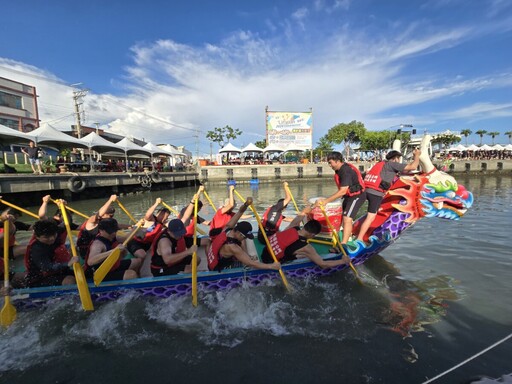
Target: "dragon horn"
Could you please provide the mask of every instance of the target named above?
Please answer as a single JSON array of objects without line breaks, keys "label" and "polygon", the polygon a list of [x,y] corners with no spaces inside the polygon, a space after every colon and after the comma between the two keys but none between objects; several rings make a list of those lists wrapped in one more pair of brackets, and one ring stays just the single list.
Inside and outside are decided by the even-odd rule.
[{"label": "dragon horn", "polygon": [[431,139],[431,135],[425,135],[422,140],[421,143],[421,147],[420,164],[423,171],[424,172],[428,174],[428,173],[432,172],[435,168],[430,158],[429,153],[429,148]]}]

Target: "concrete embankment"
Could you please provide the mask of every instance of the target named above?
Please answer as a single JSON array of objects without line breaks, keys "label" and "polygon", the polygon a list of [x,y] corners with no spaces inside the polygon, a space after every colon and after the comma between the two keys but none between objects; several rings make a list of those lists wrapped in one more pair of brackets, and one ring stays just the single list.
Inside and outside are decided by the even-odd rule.
[{"label": "concrete embankment", "polygon": [[[224,166],[202,166],[198,168],[199,179],[203,183],[211,182],[228,184],[234,182],[239,183],[260,183],[271,182],[290,179],[313,179],[325,177],[333,178],[333,172],[327,163],[312,164],[280,164],[258,165]],[[448,173],[465,173],[478,174],[496,172],[507,173],[512,174],[512,160],[487,160],[455,161],[448,166]],[[372,167],[376,163],[364,162],[354,163],[363,173]],[[434,165],[441,170],[443,165],[434,161]]]},{"label": "concrete embankment", "polygon": [[104,197],[113,194],[124,194],[150,190],[164,190],[195,185],[199,183],[196,171],[186,172],[164,172],[156,174],[146,173],[116,173],[112,172],[44,174],[40,175],[26,174],[5,174],[0,176],[0,195],[9,201],[16,202],[21,205],[32,205],[40,203],[42,196],[49,194],[54,198],[63,198],[69,201]]},{"label": "concrete embankment", "polygon": [[[34,175],[30,174],[4,174],[0,176],[0,196],[4,196],[5,200],[16,202],[21,205],[38,205],[43,195],[50,194],[55,198],[63,198],[69,201],[105,197],[114,193],[119,194],[133,193],[150,190],[166,190],[188,186],[193,186],[200,183],[231,184],[245,183],[254,184],[277,182],[285,180],[332,178],[333,172],[326,162],[317,164],[280,164],[229,166],[202,166],[186,172],[163,172],[158,174],[144,173],[69,173]],[[448,173],[473,174],[499,173],[512,175],[512,160],[475,160],[471,161],[456,161],[448,166]],[[367,162],[353,163],[362,171],[366,171],[374,164]],[[440,169],[442,164],[433,162]]]}]

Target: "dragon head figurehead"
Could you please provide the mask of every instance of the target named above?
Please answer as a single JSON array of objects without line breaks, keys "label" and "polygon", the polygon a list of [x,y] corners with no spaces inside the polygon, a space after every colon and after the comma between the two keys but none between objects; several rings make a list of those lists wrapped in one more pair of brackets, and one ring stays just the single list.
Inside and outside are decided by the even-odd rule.
[{"label": "dragon head figurehead", "polygon": [[420,163],[423,173],[422,177],[427,179],[420,192],[421,197],[419,200],[422,206],[422,210],[427,217],[437,217],[455,220],[460,219],[473,204],[473,195],[462,185],[458,184],[454,177],[444,172],[437,170],[431,162],[427,149],[431,139],[430,135],[426,135],[422,140],[421,147]]},{"label": "dragon head figurehead", "polygon": [[444,172],[437,170],[432,163],[428,153],[431,136],[426,134],[422,141],[420,160],[421,172],[410,175],[404,175],[395,181],[384,197],[378,213],[367,234],[376,236],[380,241],[394,239],[405,229],[423,217],[435,217],[456,220],[460,219],[473,204],[473,195],[463,186],[458,184],[454,177]]}]

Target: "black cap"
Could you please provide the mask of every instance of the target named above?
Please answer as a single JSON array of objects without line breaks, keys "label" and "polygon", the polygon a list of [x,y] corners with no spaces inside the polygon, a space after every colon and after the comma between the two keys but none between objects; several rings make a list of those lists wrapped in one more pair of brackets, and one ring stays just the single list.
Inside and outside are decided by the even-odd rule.
[{"label": "black cap", "polygon": [[237,225],[233,228],[243,234],[246,238],[253,239],[254,239],[254,235],[252,233],[252,226],[249,222],[245,221],[243,221],[236,224]]},{"label": "black cap", "polygon": [[395,158],[397,157],[401,157],[403,156],[400,152],[396,150],[391,150],[386,156],[386,160],[390,160]]},{"label": "black cap", "polygon": [[116,219],[110,218],[106,218],[108,219],[103,219],[99,221],[98,226],[98,230],[103,230],[108,233],[111,234],[117,232],[119,229],[118,223]]},{"label": "black cap", "polygon": [[168,227],[169,231],[175,235],[177,237],[181,237],[185,235],[186,233],[186,229],[183,223],[180,219],[173,219],[168,223]]}]

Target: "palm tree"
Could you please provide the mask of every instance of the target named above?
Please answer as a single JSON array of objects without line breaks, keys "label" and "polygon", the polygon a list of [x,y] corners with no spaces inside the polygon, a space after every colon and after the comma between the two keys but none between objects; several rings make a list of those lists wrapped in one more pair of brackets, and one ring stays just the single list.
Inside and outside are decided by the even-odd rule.
[{"label": "palm tree", "polygon": [[512,135],[512,131],[508,131],[508,132],[503,133],[508,136],[509,140],[509,144],[511,144],[512,142],[511,143]]},{"label": "palm tree", "polygon": [[476,134],[480,136],[480,145],[482,145],[482,141],[483,135],[484,135],[488,132],[485,130],[479,130],[475,132],[477,133]]},{"label": "palm tree", "polygon": [[496,136],[500,134],[499,132],[488,132],[487,134],[491,136],[492,138],[492,145],[496,144],[495,143],[494,141],[495,137]]},{"label": "palm tree", "polygon": [[467,142],[468,138],[467,140],[468,136],[473,132],[469,129],[464,129],[460,131],[462,132],[461,133],[465,138],[466,147],[468,144],[468,140]]}]

